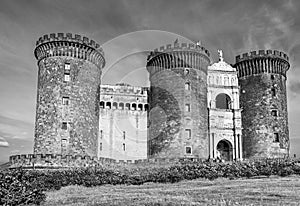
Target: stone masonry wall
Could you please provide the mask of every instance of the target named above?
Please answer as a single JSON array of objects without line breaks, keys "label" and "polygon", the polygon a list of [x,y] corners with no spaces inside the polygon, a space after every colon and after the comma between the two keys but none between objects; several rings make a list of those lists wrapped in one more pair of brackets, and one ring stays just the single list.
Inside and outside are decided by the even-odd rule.
[{"label": "stone masonry wall", "polygon": [[[288,155],[289,143],[289,138],[287,116],[286,79],[281,75],[273,74],[274,80],[270,79],[272,74],[260,74],[262,75],[253,76],[245,78],[241,78],[239,81],[241,88],[241,93],[240,100],[242,109],[243,145],[245,158],[254,157],[279,157],[283,155]],[[279,133],[279,142],[274,142],[274,133]],[[273,96],[271,89],[273,85],[276,85],[276,96]],[[271,113],[274,108],[278,111],[278,117],[274,117]]]},{"label": "stone masonry wall", "polygon": [[249,158],[280,157],[285,157],[289,155],[289,137],[287,109],[286,73],[289,68],[288,56],[282,52],[269,50],[265,51],[261,50],[258,52],[254,51],[250,53],[246,53],[241,56],[237,56],[235,66],[238,71],[240,89],[240,100],[242,111],[242,125],[244,157]]},{"label": "stone masonry wall", "polygon": [[[174,48],[167,45],[167,49],[161,48],[164,52],[152,53],[148,58],[147,68],[150,74],[150,88],[149,101],[150,105],[149,116],[149,132],[148,136],[149,146],[149,157],[160,158],[197,157],[204,158],[208,158],[208,146],[207,123],[208,119],[207,108],[207,67],[210,61],[207,55],[209,54],[206,50],[201,47],[191,47],[192,49],[186,48],[186,45],[179,46],[174,43]],[[186,152],[187,147],[191,147],[191,153]]]},{"label": "stone masonry wall", "polygon": [[[73,58],[50,57],[39,62],[39,73],[38,94],[36,120],[34,152],[44,154],[79,154],[96,155],[98,131],[99,101],[99,95],[100,74],[99,69],[91,63]],[[70,79],[69,83],[64,81],[64,69],[65,63],[70,63]],[[63,105],[62,98],[69,97],[69,105]],[[67,122],[68,128],[62,129],[62,122]]]},{"label": "stone masonry wall", "polygon": [[148,88],[140,87],[136,87],[124,84],[118,84],[116,85],[101,85],[100,108],[99,135],[99,150],[98,155],[99,157],[112,158],[118,160],[128,160],[147,159],[147,122],[148,100]]},{"label": "stone masonry wall", "polygon": [[[97,156],[99,117],[99,109],[101,69],[104,65],[103,53],[100,47],[94,41],[90,41],[85,37],[81,40],[81,36],[77,35],[73,38],[71,34],[60,34],[51,34],[50,38],[46,35],[38,40],[35,53],[38,63],[39,70],[38,77],[38,83],[36,115],[34,150],[34,154],[86,155],[91,156]],[[70,65],[66,74],[66,65]]]}]

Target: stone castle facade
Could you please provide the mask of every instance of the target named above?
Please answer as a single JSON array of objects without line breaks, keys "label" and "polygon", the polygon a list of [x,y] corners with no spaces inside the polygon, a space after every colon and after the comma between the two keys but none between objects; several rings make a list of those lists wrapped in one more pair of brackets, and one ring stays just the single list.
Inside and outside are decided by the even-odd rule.
[{"label": "stone castle facade", "polygon": [[105,63],[104,53],[101,47],[91,39],[77,35],[59,33],[42,36],[37,42],[34,54],[38,62],[38,89],[36,113],[34,155],[12,156],[9,160],[14,163],[21,159],[29,162],[38,156],[43,159],[47,155],[51,161],[66,157],[81,160],[90,158],[94,160],[105,159],[123,160],[128,161],[151,158],[220,158],[226,160],[239,160],[244,158],[285,157],[289,155],[289,141],[286,87],[286,72],[289,68],[288,56],[281,52],[268,50],[248,53],[236,57],[236,62],[233,66],[225,62],[219,50],[220,58],[217,63],[212,62],[209,51],[199,44],[174,43],[155,50],[149,54],[146,67],[150,77],[150,88],[132,86],[122,83],[115,85],[101,85],[101,73]]}]

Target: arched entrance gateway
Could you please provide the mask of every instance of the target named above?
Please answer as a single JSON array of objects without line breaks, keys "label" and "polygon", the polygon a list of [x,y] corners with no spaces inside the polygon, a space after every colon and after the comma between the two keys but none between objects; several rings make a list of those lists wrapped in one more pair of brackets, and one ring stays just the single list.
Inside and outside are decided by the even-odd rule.
[{"label": "arched entrance gateway", "polygon": [[219,141],[217,145],[217,152],[218,150],[220,154],[220,158],[223,160],[228,161],[232,161],[233,159],[233,149],[232,145],[229,141],[224,139],[224,140]]}]

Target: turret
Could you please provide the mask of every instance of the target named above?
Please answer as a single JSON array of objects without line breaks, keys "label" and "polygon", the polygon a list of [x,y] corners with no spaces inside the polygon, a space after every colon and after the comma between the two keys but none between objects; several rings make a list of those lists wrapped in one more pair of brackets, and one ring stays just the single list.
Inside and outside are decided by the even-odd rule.
[{"label": "turret", "polygon": [[286,82],[286,74],[289,67],[288,56],[282,52],[269,50],[259,50],[258,52],[254,51],[236,57],[236,64],[233,66],[237,68],[240,88],[240,101],[242,110],[242,133],[243,139],[244,157],[248,158],[273,157],[286,157],[289,153],[289,137],[288,122],[287,105]]},{"label": "turret", "polygon": [[172,46],[171,44],[156,49],[148,56],[147,69],[150,75],[150,95],[149,99],[150,109],[149,113],[148,150],[149,157],[167,158],[188,157],[195,157],[208,158],[208,148],[207,123],[208,119],[207,108],[207,68],[210,63],[209,53],[205,48],[198,44],[187,44],[185,43],[179,44],[177,39]]},{"label": "turret", "polygon": [[69,33],[65,34],[59,33],[55,34],[45,35],[37,41],[34,54],[38,62],[38,84],[36,114],[34,154],[51,154],[91,156],[97,156],[99,121],[99,103],[101,72],[105,64],[103,49],[94,41],[76,34],[74,37]]}]

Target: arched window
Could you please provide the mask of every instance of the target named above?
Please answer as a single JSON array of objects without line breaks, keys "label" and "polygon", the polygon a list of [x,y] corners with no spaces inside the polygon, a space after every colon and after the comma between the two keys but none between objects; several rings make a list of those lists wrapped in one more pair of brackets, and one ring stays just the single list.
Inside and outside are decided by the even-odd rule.
[{"label": "arched window", "polygon": [[229,96],[226,94],[222,93],[218,95],[217,94],[216,101],[216,108],[221,109],[231,109],[231,100]]},{"label": "arched window", "polygon": [[185,90],[190,90],[190,84],[191,83],[187,82],[185,84]]},{"label": "arched window", "polygon": [[126,103],[125,108],[126,110],[130,110],[130,103]]},{"label": "arched window", "polygon": [[106,108],[109,109],[111,109],[111,102],[107,102],[106,104]]},{"label": "arched window", "polygon": [[142,104],[138,104],[138,110],[141,111],[143,110],[143,105]]},{"label": "arched window", "polygon": [[124,110],[124,103],[119,103],[119,109]]},{"label": "arched window", "polygon": [[113,105],[113,109],[118,109],[118,105],[117,102],[114,102]]},{"label": "arched window", "polygon": [[148,104],[145,104],[144,107],[145,111],[148,111],[149,108]]},{"label": "arched window", "polygon": [[231,80],[231,85],[234,86],[235,86],[235,80],[234,76]]},{"label": "arched window", "polygon": [[100,108],[104,108],[105,103],[102,101],[100,103]]},{"label": "arched window", "polygon": [[136,110],[137,108],[137,106],[134,102],[132,105],[132,110]]}]

